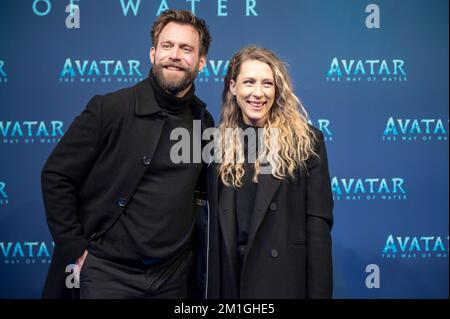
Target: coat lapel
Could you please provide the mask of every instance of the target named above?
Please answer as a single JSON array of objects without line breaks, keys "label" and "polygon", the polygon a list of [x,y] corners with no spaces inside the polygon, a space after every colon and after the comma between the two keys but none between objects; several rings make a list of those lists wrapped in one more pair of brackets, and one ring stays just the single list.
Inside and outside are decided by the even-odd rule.
[{"label": "coat lapel", "polygon": [[[238,270],[234,265],[238,265],[237,244],[237,227],[235,203],[235,190],[231,187],[225,186],[220,182],[219,199],[219,216],[220,224],[230,263],[231,269],[234,269],[235,283],[240,276]],[[282,181],[275,178],[270,174],[259,175],[259,181],[255,198],[255,203],[253,215],[249,231],[247,247],[247,252],[244,259],[242,269],[244,269],[249,250],[250,250],[258,230],[264,218],[269,206]]]},{"label": "coat lapel", "polygon": [[244,268],[248,253],[251,248],[257,232],[263,220],[268,209],[268,207],[272,200],[281,183],[281,180],[275,178],[270,174],[260,174],[255,199],[254,209],[248,235],[247,248],[247,253],[245,256],[243,266]]},{"label": "coat lapel", "polygon": [[[161,109],[157,103],[148,78],[135,85],[135,110],[134,118],[131,122],[132,127],[125,129],[126,135],[122,142],[120,154],[118,162],[127,173],[121,182],[119,192],[123,198],[130,200],[151,162],[156,150],[167,116],[167,112]],[[194,119],[201,119],[203,128],[203,119],[205,111],[205,104],[201,102],[198,98],[194,97],[193,106]]]},{"label": "coat lapel", "polygon": [[120,153],[117,163],[122,167],[120,169],[128,173],[122,175],[123,179],[118,182],[119,189],[118,192],[121,197],[129,201],[134,194],[135,190],[148,168],[155,153],[164,124],[166,117],[154,98],[153,91],[147,78],[135,86],[135,105],[134,109],[133,120],[129,122],[130,127],[124,129],[125,135],[121,142]]},{"label": "coat lapel", "polygon": [[123,181],[120,183],[122,191],[122,196],[128,200],[132,197],[137,187],[149,166],[144,159],[149,157],[150,163],[155,153],[163,127],[165,122],[165,118],[146,118],[142,117],[133,122],[133,129],[129,130],[125,139],[124,138],[124,143],[119,160],[122,166],[121,169],[126,171]]}]

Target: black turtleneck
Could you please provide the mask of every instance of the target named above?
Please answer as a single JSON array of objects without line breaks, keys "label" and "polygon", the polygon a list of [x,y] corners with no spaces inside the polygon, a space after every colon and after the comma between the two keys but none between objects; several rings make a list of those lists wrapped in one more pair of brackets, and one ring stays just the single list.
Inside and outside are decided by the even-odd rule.
[{"label": "black turtleneck", "polygon": [[[174,128],[185,128],[193,137],[193,120],[192,103],[194,96],[194,85],[184,97],[178,98],[166,92],[160,87],[151,71],[149,79],[157,103],[167,114],[157,147],[147,171],[137,188],[135,194],[119,219],[104,237],[90,245],[89,251],[102,257],[120,261],[160,260],[171,256],[179,252],[189,245],[194,222],[194,192],[197,180],[201,172],[202,164],[178,163],[173,163],[170,157],[170,149],[179,141],[170,141],[170,134]],[[191,159],[192,163],[192,144],[191,146]]]},{"label": "black turtleneck", "polygon": [[245,172],[242,180],[243,185],[235,190],[236,211],[238,234],[238,251],[241,257],[241,262],[242,260],[247,246],[248,234],[253,214],[255,198],[258,184],[252,181],[255,170],[254,163],[249,163],[249,154],[254,154],[253,158],[257,158],[258,127],[246,124],[243,120],[241,115],[239,122],[239,126],[242,130],[253,129],[255,132],[256,140],[249,140],[245,135],[244,140],[244,155],[245,159],[244,168]]},{"label": "black turtleneck", "polygon": [[188,92],[182,97],[177,97],[169,93],[162,89],[152,71],[151,70],[148,79],[153,89],[154,95],[157,102],[160,107],[164,109],[173,113],[183,113],[188,112],[192,114],[191,109],[191,104],[194,97],[195,89],[194,85],[192,85]]}]

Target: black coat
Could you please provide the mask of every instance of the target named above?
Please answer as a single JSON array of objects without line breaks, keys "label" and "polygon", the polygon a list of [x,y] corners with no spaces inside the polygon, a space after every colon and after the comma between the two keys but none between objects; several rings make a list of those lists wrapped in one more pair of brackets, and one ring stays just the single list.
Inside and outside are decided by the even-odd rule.
[{"label": "black coat", "polygon": [[[54,251],[43,293],[44,298],[71,298],[74,294],[74,289],[67,289],[65,283],[67,275],[66,267],[82,255],[89,241],[100,237],[109,229],[120,216],[124,208],[131,199],[155,152],[166,116],[156,102],[150,82],[146,79],[136,85],[107,95],[93,97],[83,112],[73,122],[46,162],[42,172],[42,189],[48,224],[55,243]],[[202,128],[214,126],[212,117],[206,110],[203,102],[194,96],[193,107],[194,118],[202,120]]]},{"label": "black coat", "polygon": [[[314,148],[319,157],[312,157],[307,164],[307,174],[302,169],[299,177],[294,181],[281,181],[270,175],[260,175],[256,194],[254,210],[248,237],[248,244],[240,273],[238,263],[236,210],[235,212],[235,192],[233,188],[223,185],[214,173],[215,167],[209,166],[209,204],[210,212],[209,229],[207,298],[218,298],[332,298],[332,253],[331,230],[333,222],[332,212],[333,204],[325,145],[322,133],[314,128],[318,141]],[[213,185],[219,185],[215,193]]]}]

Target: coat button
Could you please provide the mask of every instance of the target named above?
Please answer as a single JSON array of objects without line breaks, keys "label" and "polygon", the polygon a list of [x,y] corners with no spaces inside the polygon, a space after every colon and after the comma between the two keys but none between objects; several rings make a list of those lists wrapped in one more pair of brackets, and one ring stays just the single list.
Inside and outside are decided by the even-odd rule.
[{"label": "coat button", "polygon": [[277,204],[274,202],[273,201],[270,205],[270,207],[269,207],[271,211],[275,211],[277,208]]},{"label": "coat button", "polygon": [[278,251],[276,249],[272,249],[271,251],[271,255],[273,258],[277,258],[278,256]]},{"label": "coat button", "polygon": [[246,246],[239,246],[238,248],[238,252],[242,258],[244,258],[246,251]]},{"label": "coat button", "polygon": [[142,158],[142,161],[144,165],[148,166],[151,162],[151,156],[146,156]]},{"label": "coat button", "polygon": [[118,201],[118,205],[121,207],[123,207],[127,205],[127,200],[124,198],[120,198]]}]

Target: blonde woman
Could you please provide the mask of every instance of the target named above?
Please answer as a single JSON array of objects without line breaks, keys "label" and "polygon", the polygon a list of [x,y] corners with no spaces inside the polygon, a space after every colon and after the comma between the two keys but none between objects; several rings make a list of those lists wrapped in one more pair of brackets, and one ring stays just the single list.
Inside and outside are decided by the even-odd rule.
[{"label": "blonde woman", "polygon": [[[231,59],[225,81],[218,142],[221,162],[216,165],[216,193],[210,200],[207,298],[332,298],[332,271],[331,236],[333,204],[325,145],[322,133],[308,123],[307,113],[294,93],[292,84],[284,64],[272,51],[257,47],[245,47]],[[260,132],[256,139],[251,139],[252,133],[241,139],[243,130]]]}]

